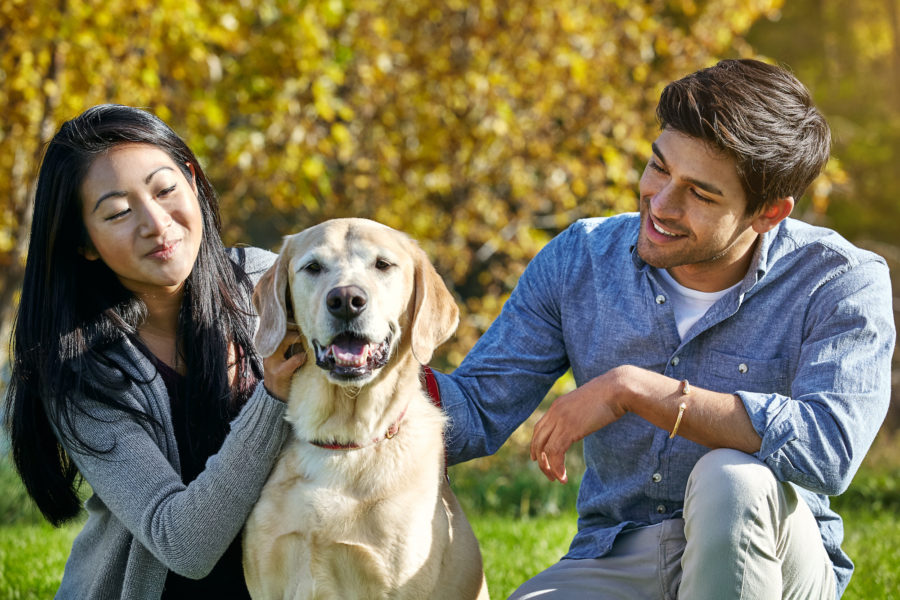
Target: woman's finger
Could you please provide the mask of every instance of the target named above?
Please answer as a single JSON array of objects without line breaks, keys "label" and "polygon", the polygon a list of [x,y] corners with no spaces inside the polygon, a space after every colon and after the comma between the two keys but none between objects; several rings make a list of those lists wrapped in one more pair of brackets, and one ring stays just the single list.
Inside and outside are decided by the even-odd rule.
[{"label": "woman's finger", "polygon": [[302,340],[299,331],[289,329],[286,332],[278,347],[277,354],[282,357],[286,358],[296,353],[298,350],[295,346],[299,345],[302,351]]}]

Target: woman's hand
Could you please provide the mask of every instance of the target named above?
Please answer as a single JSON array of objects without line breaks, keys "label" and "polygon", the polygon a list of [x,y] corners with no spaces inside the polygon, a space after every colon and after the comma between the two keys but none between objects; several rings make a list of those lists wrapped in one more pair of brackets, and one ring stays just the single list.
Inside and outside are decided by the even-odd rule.
[{"label": "woman's hand", "polygon": [[626,412],[617,400],[614,383],[618,374],[611,371],[592,380],[572,391],[557,398],[535,426],[531,446],[531,460],[536,461],[544,474],[551,481],[557,480],[566,484],[565,452],[577,441],[617,420]]},{"label": "woman's hand", "polygon": [[307,355],[303,348],[299,330],[288,329],[284,337],[275,352],[271,355],[263,359],[264,379],[264,385],[269,394],[282,401],[286,401],[289,397],[291,382],[294,372],[306,362]]}]

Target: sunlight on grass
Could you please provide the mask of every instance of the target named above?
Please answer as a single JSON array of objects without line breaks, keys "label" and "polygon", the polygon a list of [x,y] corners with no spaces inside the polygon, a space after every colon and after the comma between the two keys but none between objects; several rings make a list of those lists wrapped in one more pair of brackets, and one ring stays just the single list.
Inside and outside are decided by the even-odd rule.
[{"label": "sunlight on grass", "polygon": [[843,548],[850,556],[856,567],[848,588],[843,596],[844,600],[900,600],[900,525],[894,511],[874,511],[863,505],[852,509],[846,509],[841,512],[845,522],[845,537]]},{"label": "sunlight on grass", "polygon": [[559,515],[532,519],[521,519],[499,516],[483,516],[469,515],[474,531],[480,542],[489,591],[492,598],[505,598],[527,579],[556,562],[564,555],[576,530],[576,513],[568,512]]},{"label": "sunlight on grass", "polygon": [[[491,596],[496,599],[505,598],[523,582],[560,559],[565,553],[576,530],[574,499],[577,482],[573,481],[566,486],[548,483],[534,466],[521,462],[522,449],[512,445],[487,461],[477,461],[451,468],[451,480],[480,542]],[[900,600],[900,521],[895,516],[900,508],[900,436],[889,440],[882,438],[845,495],[833,499],[833,506],[844,516],[846,537],[843,546],[857,566],[843,600]],[[58,586],[69,549],[81,523],[77,522],[61,529],[55,529],[42,522],[24,494],[7,461],[0,459],[0,598],[12,600],[51,598]],[[571,459],[572,472],[580,467],[577,456]]]},{"label": "sunlight on grass", "polygon": [[82,523],[76,523],[60,529],[55,529],[47,523],[41,524],[3,525],[0,529],[0,598],[11,600],[23,600],[52,598],[59,585],[67,556],[73,540],[80,528]]}]

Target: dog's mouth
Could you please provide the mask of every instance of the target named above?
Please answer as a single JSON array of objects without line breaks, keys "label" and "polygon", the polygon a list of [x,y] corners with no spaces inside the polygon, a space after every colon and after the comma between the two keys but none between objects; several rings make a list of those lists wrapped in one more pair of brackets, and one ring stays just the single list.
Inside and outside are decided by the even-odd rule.
[{"label": "dog's mouth", "polygon": [[333,338],[329,344],[323,345],[317,340],[313,340],[317,366],[329,372],[331,376],[339,380],[352,381],[366,377],[387,364],[390,354],[390,346],[393,335],[392,331],[382,342],[373,342],[358,334],[351,332],[342,332]]}]

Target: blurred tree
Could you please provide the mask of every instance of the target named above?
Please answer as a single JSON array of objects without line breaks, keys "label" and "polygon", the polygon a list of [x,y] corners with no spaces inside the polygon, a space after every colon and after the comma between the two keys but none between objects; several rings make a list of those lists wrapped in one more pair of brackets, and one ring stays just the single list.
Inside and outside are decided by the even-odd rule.
[{"label": "blurred tree", "polygon": [[[228,57],[220,89],[247,91],[222,95],[220,104],[231,119],[221,174],[240,172],[240,178],[220,187],[232,226],[228,237],[270,245],[281,235],[329,217],[355,215],[373,218],[406,231],[419,239],[464,304],[462,324],[448,355],[454,365],[495,316],[528,260],[552,236],[578,217],[634,209],[636,183],[656,132],[653,111],[662,85],[725,54],[752,54],[740,36],[760,15],[774,12],[781,2],[759,1],[701,2],[659,0],[648,2],[425,1],[389,2],[366,0],[350,3],[328,2],[293,15],[284,4],[276,4],[267,19],[240,19],[243,40],[275,40],[268,45],[248,44]],[[306,40],[297,35],[320,32]],[[247,133],[235,135],[238,123]]]},{"label": "blurred tree", "polygon": [[[893,274],[895,290],[900,288],[900,247],[898,235],[900,228],[900,171],[896,164],[900,151],[900,0],[859,0],[849,3],[832,0],[794,0],[785,4],[783,12],[771,14],[776,20],[759,20],[747,37],[760,52],[773,55],[786,64],[811,88],[817,104],[829,118],[833,133],[833,167],[839,164],[839,176],[830,180],[834,187],[827,196],[813,193],[798,211],[805,220],[817,221],[834,228],[858,244],[870,248],[886,258]],[[900,404],[893,402],[886,421],[886,430],[900,429]],[[892,371],[894,400],[900,391],[900,354],[895,352]],[[828,187],[829,183],[821,179],[818,185]]]},{"label": "blurred tree", "polygon": [[760,20],[748,35],[755,48],[787,65],[811,88],[817,104],[829,118],[834,138],[833,152],[847,176],[828,197],[828,202],[806,207],[811,219],[817,218],[855,240],[873,239],[896,244],[900,209],[896,196],[900,190],[900,171],[896,167],[896,159],[900,154],[900,0],[859,0],[851,3],[834,0],[793,0],[784,5],[783,11],[771,15],[774,19]]},{"label": "blurred tree", "polygon": [[0,110],[3,116],[0,130],[0,286],[0,363],[5,365],[10,331],[24,268],[35,179],[43,148],[61,123],[97,103],[114,102],[146,107],[184,130],[185,115],[198,115],[211,120],[216,112],[215,95],[210,93],[216,79],[210,75],[216,60],[214,40],[228,28],[196,0],[140,0],[99,2],[95,0],[7,0],[0,3]]},{"label": "blurred tree", "polygon": [[578,217],[634,209],[636,183],[656,132],[653,110],[663,84],[726,55],[753,55],[742,34],[762,15],[774,15],[782,0],[649,0],[639,3],[617,0],[539,2],[532,0],[355,0],[272,0],[202,3],[195,0],[56,0],[7,0],[0,4],[0,104],[5,118],[0,128],[0,193],[6,202],[0,211],[0,318],[6,340],[25,249],[31,187],[42,146],[62,121],[95,103],[111,101],[148,107],[178,130],[197,152],[221,194],[227,241],[275,247],[279,237],[330,217],[355,215],[373,218],[410,233],[419,240],[464,305],[461,330],[443,357],[454,365],[495,316],[528,260],[548,239]]}]

